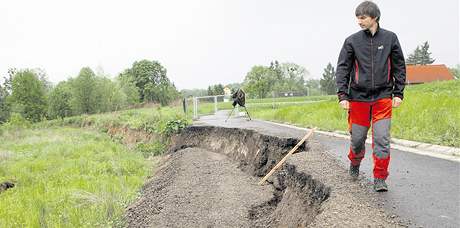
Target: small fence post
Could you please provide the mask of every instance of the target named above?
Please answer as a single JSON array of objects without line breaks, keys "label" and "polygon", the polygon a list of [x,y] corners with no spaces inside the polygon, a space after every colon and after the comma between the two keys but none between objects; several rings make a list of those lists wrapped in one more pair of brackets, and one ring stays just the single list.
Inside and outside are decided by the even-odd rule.
[{"label": "small fence post", "polygon": [[193,116],[194,114],[194,119],[197,119],[197,99],[195,96],[193,99],[194,111]]},{"label": "small fence post", "polygon": [[183,105],[182,103],[183,107],[183,110],[186,118],[187,120],[187,102],[185,96],[182,101]]},{"label": "small fence post", "polygon": [[217,96],[214,96],[214,106],[215,114],[216,114],[218,110],[217,107]]}]

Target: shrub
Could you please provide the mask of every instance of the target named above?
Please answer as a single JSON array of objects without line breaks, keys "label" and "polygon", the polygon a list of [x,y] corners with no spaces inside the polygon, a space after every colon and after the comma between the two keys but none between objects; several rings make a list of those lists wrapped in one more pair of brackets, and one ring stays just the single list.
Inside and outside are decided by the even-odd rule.
[{"label": "shrub", "polygon": [[32,126],[31,122],[26,119],[23,117],[18,113],[13,113],[10,117],[9,121],[6,123],[4,125],[5,128],[29,128]]},{"label": "shrub", "polygon": [[187,127],[188,123],[188,121],[184,119],[179,119],[181,118],[177,119],[167,121],[167,122],[161,130],[161,132],[160,132],[163,136],[167,136],[168,137],[174,134],[180,133],[180,131],[186,127]]},{"label": "shrub", "polygon": [[160,141],[155,141],[151,143],[140,143],[136,145],[136,150],[138,151],[146,158],[150,156],[156,156],[162,154],[165,150],[166,148],[164,144]]}]

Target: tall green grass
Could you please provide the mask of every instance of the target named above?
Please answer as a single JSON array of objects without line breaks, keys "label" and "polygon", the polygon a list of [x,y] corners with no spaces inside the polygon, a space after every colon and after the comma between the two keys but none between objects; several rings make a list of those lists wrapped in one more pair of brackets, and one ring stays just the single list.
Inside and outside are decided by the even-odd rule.
[{"label": "tall green grass", "polygon": [[320,102],[308,104],[304,104],[295,106],[282,107],[277,109],[272,109],[271,107],[255,108],[250,108],[251,115],[256,118],[268,120],[273,120],[279,122],[288,123],[306,127],[319,127],[323,130],[331,131],[336,130],[345,130],[347,126],[346,122],[347,118],[346,112],[341,110],[337,105],[337,102],[331,101],[323,101],[325,102]]},{"label": "tall green grass", "polygon": [[[392,126],[391,133],[393,137],[442,145],[460,147],[460,80],[437,82],[427,84],[407,86],[403,103],[401,107],[394,109],[392,121]],[[251,115],[257,118],[294,124],[307,127],[318,127],[323,130],[332,131],[336,130],[347,131],[347,112],[339,108],[337,100],[329,100],[329,101],[307,104],[297,105],[275,109],[268,107],[254,107],[250,109]]]},{"label": "tall green grass", "polygon": [[[144,158],[160,154],[165,150],[171,135],[177,133],[189,123],[179,107],[155,107],[92,115],[76,116],[57,120],[45,121],[32,125],[16,114],[9,123],[0,126],[0,182],[11,181],[17,186],[0,194],[0,227],[102,227],[123,226],[122,216],[126,207],[134,200],[152,167],[153,163]],[[114,126],[147,132],[154,137],[148,141],[140,141],[131,149],[118,143],[124,135],[110,136],[104,133]]]},{"label": "tall green grass", "polygon": [[252,103],[270,103],[295,102],[313,101],[317,101],[330,100],[331,98],[335,98],[335,96],[329,96],[331,95],[327,96],[309,96],[289,97],[279,97],[273,98],[253,99],[247,99],[247,103],[249,104]]},{"label": "tall green grass", "polygon": [[134,151],[129,151],[123,146],[112,141],[106,134],[74,128],[64,127],[55,127],[44,129],[15,129],[5,130],[0,138],[0,182],[7,180],[13,181],[17,186],[0,194],[0,227],[106,227],[123,225],[121,219],[125,207],[134,200],[150,169],[149,163],[143,158],[141,154]]},{"label": "tall green grass", "polygon": [[395,109],[392,128],[392,132],[395,137],[449,146],[460,147],[460,80],[454,80],[452,81],[438,82],[421,85],[407,86],[404,101],[402,108]]}]

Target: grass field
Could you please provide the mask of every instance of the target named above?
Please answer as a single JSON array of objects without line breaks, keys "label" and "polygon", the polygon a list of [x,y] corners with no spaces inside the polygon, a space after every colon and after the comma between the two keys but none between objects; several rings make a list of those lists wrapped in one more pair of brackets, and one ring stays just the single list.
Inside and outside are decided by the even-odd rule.
[{"label": "grass field", "polygon": [[[460,147],[460,80],[439,82],[421,85],[406,86],[405,97],[403,104],[400,108],[394,109],[391,132],[393,137],[398,138],[449,146]],[[257,118],[293,124],[306,127],[318,127],[323,130],[332,131],[336,130],[347,131],[347,112],[338,107],[338,103],[336,99],[322,102],[300,105],[295,105],[273,109],[270,107],[255,107],[250,109],[251,115]]]},{"label": "grass field", "polygon": [[64,127],[56,127],[44,129],[20,129],[5,131],[0,139],[0,182],[7,180],[15,182],[17,186],[0,194],[0,227],[103,227],[120,225],[125,206],[134,200],[151,167],[141,154],[134,151],[128,151],[123,145],[113,142],[106,134],[74,128]]},{"label": "grass field", "polygon": [[[145,158],[154,155],[161,154],[165,149],[170,135],[189,124],[177,106],[172,108],[146,108],[94,115],[75,116],[60,120],[44,121],[33,125],[15,117],[11,121],[0,128],[0,183],[7,181],[15,183],[15,187],[0,193],[0,227],[103,227],[122,226],[122,216],[126,207],[136,198],[142,185],[154,167],[152,160],[159,159],[155,157]],[[134,148],[128,149],[119,138],[111,138],[105,132],[114,127],[120,127],[143,131],[157,136],[150,142],[138,142]]]},{"label": "grass field", "polygon": [[184,115],[182,109],[178,107],[152,107],[150,108],[146,108],[126,110],[115,112],[91,115],[85,115],[69,117],[63,119],[59,119],[41,122],[35,125],[39,127],[58,126],[64,126],[68,125],[77,126],[90,126],[101,131],[106,132],[108,126],[119,127],[125,126],[137,130],[144,130],[151,133],[162,133],[165,129],[169,121],[180,120],[186,122],[187,120]]}]

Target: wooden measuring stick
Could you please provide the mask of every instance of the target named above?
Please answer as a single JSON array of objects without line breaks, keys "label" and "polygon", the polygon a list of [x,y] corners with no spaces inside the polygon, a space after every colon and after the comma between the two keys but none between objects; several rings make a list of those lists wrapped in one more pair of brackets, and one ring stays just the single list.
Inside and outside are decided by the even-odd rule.
[{"label": "wooden measuring stick", "polygon": [[276,166],[271,169],[271,171],[257,184],[261,185],[280,167],[295,150],[306,140],[310,137],[317,128],[316,127],[312,129],[311,129],[309,133],[305,135],[303,139],[292,149],[289,152]]}]

